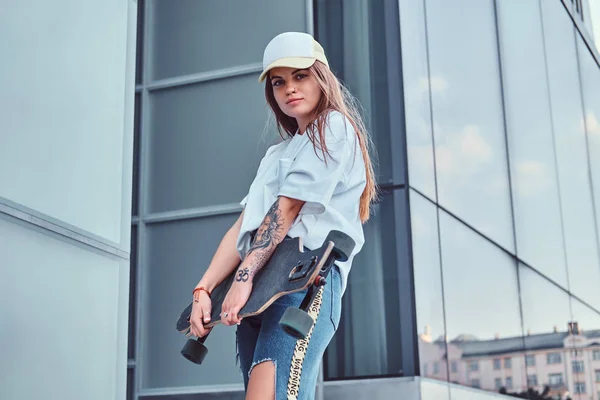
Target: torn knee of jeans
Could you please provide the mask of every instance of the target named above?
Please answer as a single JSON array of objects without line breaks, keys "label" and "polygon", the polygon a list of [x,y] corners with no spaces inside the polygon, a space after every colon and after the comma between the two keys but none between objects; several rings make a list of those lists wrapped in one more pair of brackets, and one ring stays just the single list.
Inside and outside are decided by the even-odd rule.
[{"label": "torn knee of jeans", "polygon": [[276,372],[277,364],[276,360],[274,360],[270,358],[266,358],[261,360],[260,360],[253,363],[249,369],[248,374],[248,378],[250,378],[253,368],[257,365],[265,362],[270,361],[274,364],[275,370]]}]

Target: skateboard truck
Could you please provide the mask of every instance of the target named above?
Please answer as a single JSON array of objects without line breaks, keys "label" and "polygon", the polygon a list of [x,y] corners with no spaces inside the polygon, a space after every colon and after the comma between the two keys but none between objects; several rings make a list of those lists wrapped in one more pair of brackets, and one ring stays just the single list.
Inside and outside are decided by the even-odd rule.
[{"label": "skateboard truck", "polygon": [[318,260],[318,256],[313,256],[308,260],[304,262],[299,262],[290,272],[289,277],[289,281],[291,282],[305,278],[306,276],[312,269]]},{"label": "skateboard truck", "polygon": [[[308,313],[309,308],[316,296],[320,287],[327,283],[326,279],[335,261],[346,261],[354,248],[355,244],[353,240],[347,235],[339,231],[331,231],[325,240],[325,243],[332,241],[334,246],[332,251],[313,282],[309,287],[307,292],[299,308],[291,307],[287,308],[280,320],[279,324],[287,334],[297,339],[304,339],[309,333],[315,321]],[[312,262],[310,267],[305,269],[306,271],[310,270],[316,261]],[[292,274],[290,274],[290,281],[292,278]]]}]

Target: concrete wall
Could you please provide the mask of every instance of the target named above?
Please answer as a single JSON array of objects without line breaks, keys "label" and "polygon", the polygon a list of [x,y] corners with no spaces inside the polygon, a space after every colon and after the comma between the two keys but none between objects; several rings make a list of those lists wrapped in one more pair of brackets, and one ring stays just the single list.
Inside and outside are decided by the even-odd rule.
[{"label": "concrete wall", "polygon": [[2,82],[0,93],[0,303],[0,337],[2,360],[0,367],[0,399],[124,399],[126,391],[128,301],[135,58],[136,0],[110,0],[98,2],[32,0],[28,2],[3,2],[0,14],[0,75]]}]

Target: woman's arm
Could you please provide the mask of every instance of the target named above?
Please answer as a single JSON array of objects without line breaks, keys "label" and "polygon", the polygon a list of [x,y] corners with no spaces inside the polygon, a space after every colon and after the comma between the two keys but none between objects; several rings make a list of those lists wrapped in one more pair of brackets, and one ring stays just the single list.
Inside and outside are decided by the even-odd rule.
[{"label": "woman's arm", "polygon": [[252,281],[257,272],[263,267],[271,256],[278,244],[282,242],[290,228],[292,223],[297,216],[304,203],[305,202],[286,197],[278,197],[267,213],[261,225],[258,229],[250,248],[238,270],[238,275],[236,281]]},{"label": "woman's arm", "polygon": [[252,290],[253,279],[257,272],[264,266],[275,250],[278,244],[282,242],[305,202],[296,199],[280,196],[271,206],[257,232],[250,248],[244,259],[238,268],[234,282],[223,303],[222,310],[227,316],[223,315],[222,320],[225,325],[231,325],[241,322],[237,314],[246,303]]},{"label": "woman's arm", "polygon": [[[203,287],[210,292],[224,280],[239,264],[241,260],[238,253],[236,243],[240,230],[244,214],[243,210],[238,219],[224,236],[207,270],[199,282],[195,287]],[[199,337],[205,336],[210,330],[204,328],[204,323],[210,322],[212,305],[210,298],[205,291],[200,291],[194,295],[194,300],[192,310],[190,317],[190,331],[192,335]]]}]

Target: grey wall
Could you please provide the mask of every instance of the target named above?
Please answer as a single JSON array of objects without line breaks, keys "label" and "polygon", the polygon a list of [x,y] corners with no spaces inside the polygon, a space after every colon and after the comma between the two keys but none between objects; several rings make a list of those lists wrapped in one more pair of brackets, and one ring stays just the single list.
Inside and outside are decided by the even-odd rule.
[{"label": "grey wall", "polygon": [[50,2],[35,0],[26,3],[4,2],[0,16],[1,89],[0,94],[0,263],[0,344],[3,361],[0,365],[0,399],[125,399],[126,367],[133,132],[136,2],[117,0],[92,3],[68,0]]}]

